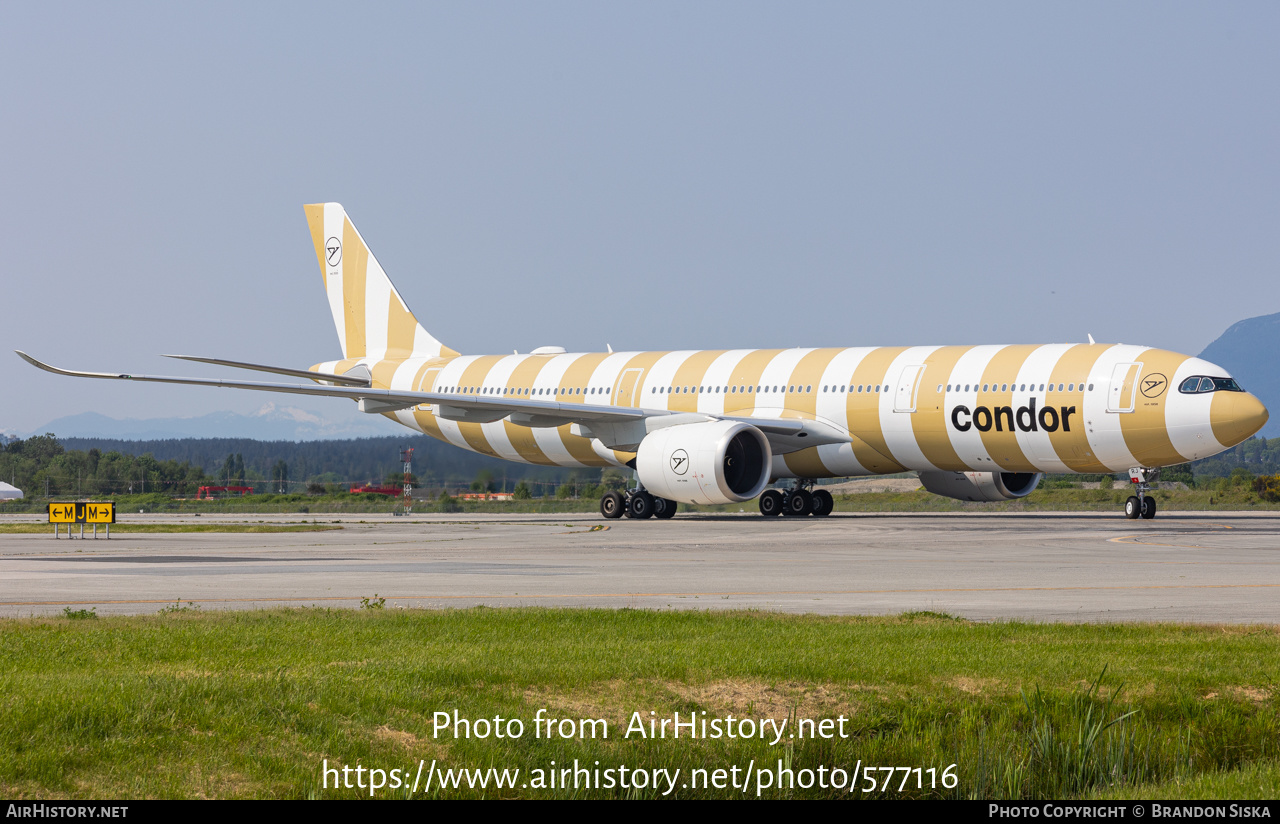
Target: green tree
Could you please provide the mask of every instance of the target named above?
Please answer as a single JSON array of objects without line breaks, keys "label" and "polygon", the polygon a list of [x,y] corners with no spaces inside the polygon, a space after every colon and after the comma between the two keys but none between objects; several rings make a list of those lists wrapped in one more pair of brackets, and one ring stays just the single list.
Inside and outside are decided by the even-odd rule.
[{"label": "green tree", "polygon": [[1194,477],[1191,463],[1184,463],[1168,467],[1162,468],[1159,479],[1162,482],[1181,482],[1190,486],[1194,486]]},{"label": "green tree", "polygon": [[272,471],[272,482],[277,492],[282,493],[287,492],[288,475],[288,465],[282,458],[274,464]]},{"label": "green tree", "polygon": [[532,493],[530,485],[526,481],[522,480],[517,483],[513,491],[513,499],[526,500],[532,498]]}]

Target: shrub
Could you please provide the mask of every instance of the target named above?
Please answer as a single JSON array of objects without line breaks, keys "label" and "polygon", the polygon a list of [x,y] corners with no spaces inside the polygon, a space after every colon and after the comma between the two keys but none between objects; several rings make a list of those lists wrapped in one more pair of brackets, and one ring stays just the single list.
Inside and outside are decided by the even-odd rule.
[{"label": "shrub", "polygon": [[1265,501],[1272,502],[1280,502],[1280,475],[1270,475],[1268,476],[1260,476],[1254,479],[1252,486],[1253,491],[1258,494],[1258,497]]}]

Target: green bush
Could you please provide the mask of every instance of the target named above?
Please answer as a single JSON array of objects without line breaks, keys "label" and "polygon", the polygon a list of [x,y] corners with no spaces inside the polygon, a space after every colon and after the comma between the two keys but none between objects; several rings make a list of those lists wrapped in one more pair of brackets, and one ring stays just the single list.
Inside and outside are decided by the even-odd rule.
[{"label": "green bush", "polygon": [[1268,475],[1255,478],[1252,485],[1252,489],[1262,500],[1270,502],[1280,502],[1280,475]]}]

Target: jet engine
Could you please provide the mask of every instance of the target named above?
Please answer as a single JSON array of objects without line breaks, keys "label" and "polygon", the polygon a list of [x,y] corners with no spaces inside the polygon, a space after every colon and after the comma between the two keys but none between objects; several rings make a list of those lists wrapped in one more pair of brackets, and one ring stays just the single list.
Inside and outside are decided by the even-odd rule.
[{"label": "jet engine", "polygon": [[927,471],[918,473],[923,488],[935,494],[961,500],[991,502],[1025,497],[1036,489],[1042,477],[1041,473],[978,472]]},{"label": "jet engine", "polygon": [[759,429],[742,422],[711,421],[672,426],[655,430],[644,437],[637,450],[636,467],[640,482],[651,495],[675,501],[698,504],[719,504],[746,501],[759,495],[770,480],[772,454],[767,438]]}]

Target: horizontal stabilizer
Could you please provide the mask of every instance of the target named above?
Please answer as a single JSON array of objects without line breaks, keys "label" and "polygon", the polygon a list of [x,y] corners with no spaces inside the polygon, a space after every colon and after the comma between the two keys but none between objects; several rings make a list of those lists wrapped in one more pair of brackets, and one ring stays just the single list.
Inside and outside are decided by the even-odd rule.
[{"label": "horizontal stabilizer", "polygon": [[316,372],[307,370],[264,365],[220,359],[180,355],[164,355],[164,357],[236,368],[309,379],[333,384],[351,386],[370,386],[370,381],[367,377],[343,375]]}]

